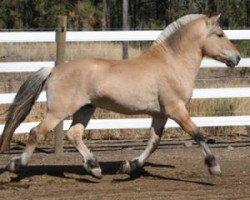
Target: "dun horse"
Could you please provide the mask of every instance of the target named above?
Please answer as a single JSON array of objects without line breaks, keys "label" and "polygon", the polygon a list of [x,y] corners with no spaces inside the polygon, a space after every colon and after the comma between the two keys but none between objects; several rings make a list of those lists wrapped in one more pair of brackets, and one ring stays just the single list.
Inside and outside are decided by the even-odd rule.
[{"label": "dun horse", "polygon": [[143,166],[145,162],[157,147],[160,141],[165,124],[168,118],[175,120],[200,146],[204,155],[205,162],[211,174],[218,176],[221,172],[220,167],[206,143],[207,140],[192,121],[186,109],[186,105],[190,100],[195,81],[202,59],[206,56],[223,62],[230,67],[234,67],[239,63],[240,55],[235,47],[224,34],[218,23],[219,16],[209,16],[198,14],[193,14],[182,17],[168,26],[161,34],[152,47],[138,58],[120,61],[90,58],[84,58],[64,64],[52,69],[44,68],[31,75],[23,84],[17,94],[13,103],[10,107],[0,145],[1,152],[5,151],[9,144],[15,130],[29,113],[43,87],[47,90],[47,113],[41,123],[31,130],[26,147],[20,158],[12,159],[7,168],[12,172],[22,166],[26,166],[38,142],[44,138],[48,132],[54,129],[56,125],[68,116],[73,115],[72,124],[66,135],[83,157],[85,169],[91,174],[97,177],[101,177],[102,173],[96,158],[85,145],[82,139],[83,132],[95,110],[98,107],[125,114],[147,114],[152,116],[152,124],[150,130],[150,139],[146,148],[141,155],[129,161],[125,161],[121,168],[123,172],[129,173]]}]

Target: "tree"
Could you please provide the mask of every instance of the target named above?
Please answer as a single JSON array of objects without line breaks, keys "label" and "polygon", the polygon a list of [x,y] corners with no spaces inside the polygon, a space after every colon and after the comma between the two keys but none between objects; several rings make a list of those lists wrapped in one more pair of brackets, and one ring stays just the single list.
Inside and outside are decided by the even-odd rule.
[{"label": "tree", "polygon": [[217,5],[218,5],[216,1],[217,0],[208,0],[207,2],[206,9],[208,12],[215,13],[217,12]]},{"label": "tree", "polygon": [[103,4],[104,16],[103,29],[111,28],[110,27],[110,4],[109,0],[103,0]]},{"label": "tree", "polygon": [[[91,29],[122,28],[122,1],[112,0],[28,0],[0,0],[0,28],[4,29],[25,28],[56,28],[56,20],[58,15],[68,15],[68,27],[76,29]],[[181,16],[192,13],[205,13],[208,11],[222,13],[221,21],[224,27],[245,27],[250,25],[250,5],[250,0],[205,0],[207,1],[199,0],[131,0],[129,3],[130,17],[130,27],[133,29],[161,29]]]},{"label": "tree", "polygon": [[250,28],[250,0],[246,0],[246,6],[247,20],[247,27]]}]

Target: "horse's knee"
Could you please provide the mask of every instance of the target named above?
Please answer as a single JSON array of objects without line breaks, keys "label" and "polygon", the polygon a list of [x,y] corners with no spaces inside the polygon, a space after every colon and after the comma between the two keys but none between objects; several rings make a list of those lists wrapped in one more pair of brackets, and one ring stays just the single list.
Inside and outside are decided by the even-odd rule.
[{"label": "horse's knee", "polygon": [[82,124],[77,124],[73,126],[66,132],[67,139],[68,138],[71,142],[76,143],[78,142],[76,141],[81,141],[82,139],[83,132],[84,128]]}]

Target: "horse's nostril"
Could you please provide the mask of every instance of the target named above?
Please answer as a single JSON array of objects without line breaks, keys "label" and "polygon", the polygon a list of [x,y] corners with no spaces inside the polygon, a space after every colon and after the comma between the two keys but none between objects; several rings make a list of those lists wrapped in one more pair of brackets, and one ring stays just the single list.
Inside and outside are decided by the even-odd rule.
[{"label": "horse's nostril", "polygon": [[237,60],[237,62],[239,62],[241,58],[238,54],[236,58]]}]

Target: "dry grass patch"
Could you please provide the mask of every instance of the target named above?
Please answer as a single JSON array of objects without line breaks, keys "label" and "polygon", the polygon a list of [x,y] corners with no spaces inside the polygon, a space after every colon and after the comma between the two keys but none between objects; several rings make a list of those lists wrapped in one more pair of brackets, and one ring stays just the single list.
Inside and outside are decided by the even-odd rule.
[{"label": "dry grass patch", "polygon": [[[0,62],[17,61],[54,61],[56,57],[56,43],[7,43],[9,44],[2,43],[0,46]],[[67,43],[66,50],[66,60],[71,60],[76,59],[83,56],[92,57],[111,59],[115,59],[117,60],[122,58],[122,47],[121,43],[115,42],[117,43],[105,42],[87,42],[81,43],[76,42]],[[141,54],[141,49],[135,48],[129,46],[129,57],[135,57]]]}]

